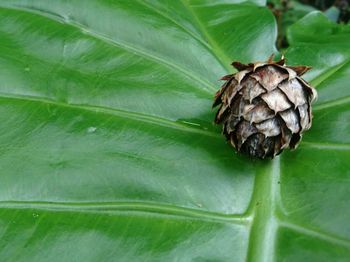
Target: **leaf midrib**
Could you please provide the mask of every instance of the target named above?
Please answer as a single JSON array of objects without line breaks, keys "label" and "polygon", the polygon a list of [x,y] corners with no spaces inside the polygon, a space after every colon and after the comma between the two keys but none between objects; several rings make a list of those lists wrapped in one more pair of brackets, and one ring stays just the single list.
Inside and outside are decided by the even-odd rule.
[{"label": "leaf midrib", "polygon": [[247,211],[246,216],[252,218],[250,233],[248,251],[248,261],[258,262],[265,261],[275,261],[275,255],[274,251],[276,247],[277,233],[280,228],[287,228],[292,231],[331,243],[335,245],[344,247],[350,249],[350,240],[333,234],[328,232],[326,233],[316,229],[312,229],[307,226],[301,225],[289,220],[289,217],[284,214],[281,198],[280,189],[281,172],[280,169],[280,156],[277,156],[262,172],[256,175],[254,189],[254,193]]},{"label": "leaf midrib", "polygon": [[277,218],[276,217],[278,206],[279,189],[280,185],[278,182],[280,179],[280,157],[277,156],[263,169],[261,173],[256,174],[254,188],[253,192],[254,192],[248,211],[252,216],[252,221],[248,251],[248,261],[255,261],[259,262],[264,261],[274,261],[274,247],[275,245],[277,228],[279,227]]}]

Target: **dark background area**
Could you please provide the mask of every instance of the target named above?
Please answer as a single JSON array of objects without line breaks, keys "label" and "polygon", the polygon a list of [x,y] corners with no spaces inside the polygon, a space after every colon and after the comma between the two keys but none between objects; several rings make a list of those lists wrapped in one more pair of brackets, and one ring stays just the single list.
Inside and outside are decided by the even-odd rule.
[{"label": "dark background area", "polygon": [[288,47],[288,42],[286,37],[286,33],[287,29],[290,25],[294,23],[310,12],[318,10],[323,12],[329,19],[337,23],[342,24],[347,24],[350,19],[350,0],[268,0],[268,6],[273,12],[276,18],[278,25],[278,37],[277,44],[278,48],[282,50]]}]

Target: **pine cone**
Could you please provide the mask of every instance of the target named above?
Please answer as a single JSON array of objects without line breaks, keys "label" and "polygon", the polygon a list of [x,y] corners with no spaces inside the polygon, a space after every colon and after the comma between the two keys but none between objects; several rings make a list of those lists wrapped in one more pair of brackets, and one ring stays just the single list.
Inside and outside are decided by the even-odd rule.
[{"label": "pine cone", "polygon": [[221,104],[215,118],[215,123],[219,124],[223,123],[223,133],[230,142],[233,147],[240,152],[259,158],[273,157],[281,153],[284,148],[288,147],[292,149],[296,148],[301,138],[302,133],[310,128],[312,116],[311,109],[311,104],[317,96],[317,91],[304,80],[300,76],[310,69],[310,67],[304,66],[286,66],[284,58],[274,63],[272,55],[267,62],[263,63],[258,62],[245,65],[238,62],[231,63],[238,71],[237,73],[225,76],[221,79],[226,81],[216,94],[213,107]]}]

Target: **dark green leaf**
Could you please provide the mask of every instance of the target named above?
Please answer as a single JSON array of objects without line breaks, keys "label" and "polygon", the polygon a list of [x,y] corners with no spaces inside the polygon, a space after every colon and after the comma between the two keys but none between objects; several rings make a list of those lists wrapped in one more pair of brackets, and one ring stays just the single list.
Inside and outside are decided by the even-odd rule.
[{"label": "dark green leaf", "polygon": [[[318,13],[310,15],[291,28],[289,38],[292,46],[286,55],[290,62],[311,65],[316,68],[307,75],[318,87],[320,98],[315,111],[314,125],[297,151],[285,153],[273,161],[252,161],[233,152],[212,122],[215,113],[210,110],[213,96],[220,83],[217,79],[232,70],[229,65],[232,59],[247,62],[265,59],[275,51],[276,28],[273,16],[267,9],[256,5],[265,2],[241,3],[237,1],[85,1],[9,0],[0,2],[0,177],[0,257],[5,261],[228,261],[313,260],[346,259],[350,256],[349,198],[350,191],[349,100],[346,87],[349,77],[349,27],[332,24]],[[318,38],[310,34],[316,31]]]}]

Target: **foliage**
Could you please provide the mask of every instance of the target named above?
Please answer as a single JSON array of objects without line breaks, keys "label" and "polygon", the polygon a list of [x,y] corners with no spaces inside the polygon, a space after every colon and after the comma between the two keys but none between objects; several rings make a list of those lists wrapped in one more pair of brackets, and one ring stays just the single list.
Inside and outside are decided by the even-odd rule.
[{"label": "foliage", "polygon": [[272,260],[295,261],[346,261],[350,255],[350,162],[350,91],[348,87],[350,68],[350,26],[333,24],[318,12],[311,13],[289,28],[287,35],[290,46],[286,54],[289,63],[311,65],[314,69],[305,76],[318,88],[319,100],[315,106],[313,127],[305,136],[297,151],[284,153],[273,161],[253,161],[233,152],[213,123],[214,112],[210,109],[214,92],[219,86],[218,77],[234,71],[229,65],[232,59],[247,62],[266,59],[275,50],[276,26],[273,14],[265,7],[263,0],[246,2],[225,0],[162,1],[56,0],[2,0],[0,4],[0,114],[1,121],[0,150],[0,256],[3,261],[206,261],[268,261]]}]

